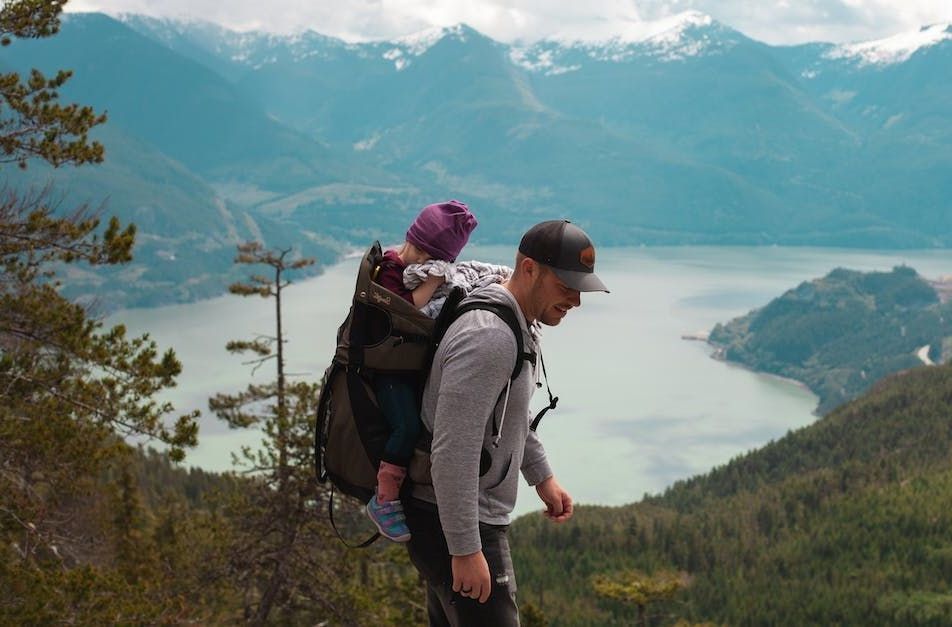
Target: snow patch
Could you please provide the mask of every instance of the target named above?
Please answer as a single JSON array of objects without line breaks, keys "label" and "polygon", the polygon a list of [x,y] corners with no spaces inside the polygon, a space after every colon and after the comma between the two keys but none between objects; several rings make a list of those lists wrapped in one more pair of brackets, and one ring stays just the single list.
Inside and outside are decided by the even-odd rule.
[{"label": "snow patch", "polygon": [[397,47],[389,50],[382,55],[385,60],[393,61],[396,70],[400,71],[406,68],[409,64],[409,60],[404,55],[403,51]]},{"label": "snow patch", "polygon": [[889,129],[901,120],[904,116],[902,113],[890,116],[883,125],[883,129]]},{"label": "snow patch", "polygon": [[429,28],[419,32],[389,42],[406,50],[408,54],[415,56],[419,56],[423,54],[432,47],[447,36],[453,36],[465,42],[463,25],[458,24],[451,27],[437,27]]},{"label": "snow patch", "polygon": [[631,21],[611,23],[609,32],[601,23],[594,26],[582,24],[576,32],[568,31],[547,38],[548,41],[570,47],[601,45],[616,46],[643,43],[653,40],[659,44],[679,42],[686,31],[692,28],[709,27],[715,23],[712,17],[699,11],[691,10],[653,21]]},{"label": "snow patch", "polygon": [[695,11],[689,11],[679,15],[659,21],[654,23],[661,31],[651,36],[648,41],[656,45],[669,46],[677,45],[681,43],[687,30],[691,28],[701,28],[710,26],[714,23],[711,16]]},{"label": "snow patch", "polygon": [[846,104],[852,100],[858,93],[854,91],[835,89],[829,92],[826,96],[827,98],[837,105],[841,105]]},{"label": "snow patch", "polygon": [[521,48],[511,48],[509,55],[510,61],[516,65],[533,72],[542,73],[546,75],[559,75],[578,70],[582,67],[579,64],[563,66],[556,63],[555,58],[556,51],[551,49],[542,50],[537,52],[531,49]]},{"label": "snow patch", "polygon": [[397,71],[403,70],[411,63],[412,57],[421,56],[440,41],[449,36],[452,36],[465,43],[464,25],[460,24],[452,27],[434,27],[384,43],[391,47],[383,54],[383,58],[393,62]]},{"label": "snow patch", "polygon": [[857,62],[861,66],[885,66],[905,62],[918,51],[938,44],[946,40],[952,39],[952,24],[937,24],[923,27],[917,31],[898,34],[888,38],[866,42],[842,45],[835,47],[826,53],[824,57],[835,60],[843,59]]},{"label": "snow patch", "polygon": [[[720,26],[709,15],[696,11],[688,11],[677,15],[650,22],[630,22],[612,25],[612,34],[608,37],[597,29],[589,28],[590,32],[574,35],[560,34],[527,47],[514,47],[510,53],[510,61],[531,71],[552,75],[580,69],[578,53],[595,61],[618,63],[637,57],[650,57],[663,62],[671,62],[699,56],[717,54],[734,46],[737,42],[731,31]],[[574,63],[563,60],[574,54]]]},{"label": "snow patch", "polygon": [[359,152],[372,150],[381,138],[382,137],[380,133],[375,133],[370,137],[353,144],[353,149]]}]

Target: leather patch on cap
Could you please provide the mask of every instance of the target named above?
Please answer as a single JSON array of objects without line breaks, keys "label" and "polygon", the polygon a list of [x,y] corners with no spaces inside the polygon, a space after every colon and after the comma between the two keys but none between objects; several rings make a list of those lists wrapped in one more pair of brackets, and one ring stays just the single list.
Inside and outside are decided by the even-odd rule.
[{"label": "leather patch on cap", "polygon": [[580,255],[580,263],[585,266],[593,269],[595,264],[595,252],[594,247],[590,246],[581,250]]}]

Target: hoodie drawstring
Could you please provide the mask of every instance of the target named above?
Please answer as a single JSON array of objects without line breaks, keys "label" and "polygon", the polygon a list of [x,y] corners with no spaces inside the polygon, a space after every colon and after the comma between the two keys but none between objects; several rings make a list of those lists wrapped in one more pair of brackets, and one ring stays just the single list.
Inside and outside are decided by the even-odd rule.
[{"label": "hoodie drawstring", "polygon": [[501,438],[501,433],[504,423],[507,411],[509,398],[511,389],[512,379],[510,378],[507,384],[502,412],[502,416],[497,427],[494,423],[493,429],[494,430],[492,443],[494,448],[498,448],[498,443]]}]

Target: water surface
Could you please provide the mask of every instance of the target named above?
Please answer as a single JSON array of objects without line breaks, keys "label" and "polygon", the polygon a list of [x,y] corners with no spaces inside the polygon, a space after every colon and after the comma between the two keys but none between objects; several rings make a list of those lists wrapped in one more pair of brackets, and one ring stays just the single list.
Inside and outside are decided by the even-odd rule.
[{"label": "water surface", "polygon": [[[882,252],[770,247],[682,247],[674,248],[627,248],[599,250],[598,273],[613,292],[582,295],[582,308],[571,312],[559,327],[544,329],[543,347],[552,390],[561,399],[557,410],[548,413],[539,429],[559,480],[579,502],[615,505],[639,500],[645,492],[658,492],[676,480],[699,473],[815,420],[816,397],[799,385],[711,359],[707,344],[680,339],[685,334],[701,332],[761,305],[804,280],[824,275],[835,267],[882,271],[904,262],[930,278],[952,273],[952,253],[945,251]],[[174,347],[185,368],[171,397],[179,408],[203,410],[199,448],[189,453],[188,463],[210,469],[227,469],[232,451],[258,440],[255,433],[231,431],[207,412],[207,397],[216,392],[238,390],[250,381],[265,382],[274,376],[265,366],[254,377],[239,357],[226,354],[224,344],[231,339],[273,333],[273,301],[226,295],[199,303],[119,312],[109,322],[123,321],[135,333],[149,332],[163,348]],[[333,354],[336,328],[348,311],[358,260],[353,258],[327,268],[321,276],[296,283],[285,292],[288,369],[299,376],[318,379]],[[511,264],[511,248],[469,247],[461,257]],[[522,488],[517,514],[539,508],[533,490]],[[548,403],[543,390],[536,394],[533,410]]]}]

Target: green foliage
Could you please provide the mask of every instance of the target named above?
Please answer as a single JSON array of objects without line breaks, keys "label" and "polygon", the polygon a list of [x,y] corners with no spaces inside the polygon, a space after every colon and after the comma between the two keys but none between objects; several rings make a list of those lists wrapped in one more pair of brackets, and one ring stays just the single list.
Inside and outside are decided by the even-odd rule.
[{"label": "green foliage", "polygon": [[[196,438],[195,415],[181,416],[171,428],[164,421],[172,406],[152,399],[157,393],[171,386],[182,368],[171,350],[161,354],[148,336],[129,338],[121,325],[107,330],[82,306],[61,296],[55,271],[68,264],[115,265],[129,261],[136,231],[112,219],[100,236],[98,218],[84,207],[64,216],[56,210],[46,189],[30,194],[0,193],[0,463],[0,617],[4,623],[174,622],[191,616],[162,582],[135,485],[127,465],[128,448],[121,436],[155,438],[168,445],[170,455],[179,459]],[[57,105],[55,90],[65,82],[68,72],[49,80],[35,72],[24,85],[14,73],[0,76],[4,108],[0,109],[0,147],[7,160],[24,166],[28,157],[39,157],[54,166],[102,160],[102,146],[85,141],[88,129],[104,120],[85,107]],[[45,37],[56,32],[63,2],[7,1],[0,10],[1,43],[8,45],[11,37]],[[119,481],[103,482],[110,475]]]},{"label": "green foliage", "polygon": [[592,587],[598,596],[632,606],[637,610],[638,621],[642,625],[648,625],[649,610],[661,602],[670,600],[688,584],[687,574],[664,571],[650,575],[630,570],[612,576],[598,575],[593,578]]},{"label": "green foliage", "polygon": [[545,611],[555,625],[625,624],[626,610],[620,606],[596,603],[576,585],[580,579],[629,570],[652,572],[667,570],[690,573],[691,584],[666,606],[666,618],[649,624],[666,624],[677,618],[691,623],[797,625],[809,624],[880,625],[947,625],[952,582],[952,435],[948,409],[952,394],[952,366],[917,369],[885,379],[870,392],[811,425],[700,477],[677,483],[663,494],[622,508],[580,507],[570,524],[551,530],[533,517],[522,517],[512,527],[513,558],[520,575],[520,593],[533,599],[544,589]]},{"label": "green foliage", "polygon": [[[318,385],[287,380],[285,372],[285,338],[282,322],[283,290],[288,286],[287,273],[308,267],[312,260],[290,258],[290,251],[267,251],[258,243],[240,245],[236,263],[265,266],[271,276],[253,274],[247,282],[230,286],[232,294],[275,299],[275,334],[248,341],[229,341],[227,348],[233,352],[251,352],[255,357],[248,363],[256,369],[268,363],[275,367],[274,382],[249,386],[243,392],[217,395],[209,401],[210,408],[232,427],[257,427],[264,433],[260,450],[244,449],[240,463],[247,478],[245,489],[232,495],[223,512],[228,522],[228,538],[224,548],[228,573],[240,573],[241,609],[240,619],[251,623],[312,624],[328,621],[362,624],[384,624],[393,619],[393,610],[376,602],[377,590],[394,588],[394,583],[404,582],[408,564],[388,575],[384,563],[372,561],[373,554],[349,554],[326,525],[323,508],[327,495],[314,475],[313,450]],[[398,610],[396,616],[406,616]]]},{"label": "green foliage", "polygon": [[[25,81],[15,72],[0,75],[0,162],[15,162],[22,168],[26,167],[28,159],[38,157],[55,166],[66,164],[100,163],[105,152],[102,145],[87,138],[90,129],[106,121],[105,114],[96,114],[91,107],[73,104],[63,105],[58,102],[58,91],[71,76],[71,72],[60,70],[53,78],[48,78],[35,68]],[[58,32],[60,14],[67,0],[12,0],[5,3],[0,11],[0,42],[5,47],[12,43],[11,37],[26,38],[48,37]]]},{"label": "green foliage", "polygon": [[520,624],[526,627],[545,627],[549,624],[540,608],[531,601],[520,603],[519,609],[520,615]]},{"label": "green foliage", "polygon": [[896,267],[890,272],[864,273],[842,269],[833,270],[824,278],[804,283],[757,310],[714,328],[709,339],[722,356],[755,369],[803,381],[820,398],[819,413],[826,413],[836,406],[859,395],[884,376],[923,364],[915,352],[925,345],[934,346],[936,355],[952,333],[952,303],[940,303],[935,290],[910,267]]}]

